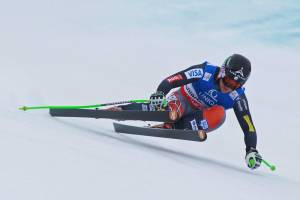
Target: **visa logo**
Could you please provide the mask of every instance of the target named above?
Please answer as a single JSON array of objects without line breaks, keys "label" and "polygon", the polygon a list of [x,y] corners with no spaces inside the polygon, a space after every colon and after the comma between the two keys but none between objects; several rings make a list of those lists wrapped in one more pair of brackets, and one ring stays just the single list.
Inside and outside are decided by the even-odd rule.
[{"label": "visa logo", "polygon": [[193,69],[186,72],[185,73],[185,74],[187,78],[187,79],[198,78],[202,78],[203,74],[203,69],[199,68],[197,69]]}]

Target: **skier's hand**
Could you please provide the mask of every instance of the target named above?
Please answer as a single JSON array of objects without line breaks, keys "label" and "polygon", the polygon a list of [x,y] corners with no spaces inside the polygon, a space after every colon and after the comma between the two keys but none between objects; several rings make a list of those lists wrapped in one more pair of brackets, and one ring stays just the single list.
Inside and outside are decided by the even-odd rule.
[{"label": "skier's hand", "polygon": [[260,167],[262,159],[262,157],[255,148],[251,147],[249,151],[246,153],[246,157],[245,158],[247,166],[251,169],[255,169],[259,167]]},{"label": "skier's hand", "polygon": [[154,108],[156,109],[154,110],[163,110],[167,105],[167,101],[165,96],[163,92],[159,91],[158,91],[154,93],[150,96],[150,105]]}]

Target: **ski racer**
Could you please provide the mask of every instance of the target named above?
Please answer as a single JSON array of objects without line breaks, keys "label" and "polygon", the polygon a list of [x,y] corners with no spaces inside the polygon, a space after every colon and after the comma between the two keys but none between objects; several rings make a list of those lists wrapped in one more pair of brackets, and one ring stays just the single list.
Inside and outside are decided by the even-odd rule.
[{"label": "ski racer", "polygon": [[[260,168],[262,158],[256,148],[257,142],[257,135],[250,112],[247,98],[245,94],[245,88],[243,87],[250,75],[251,71],[251,64],[249,59],[239,54],[233,54],[227,58],[221,67],[205,62],[201,64],[195,65],[172,75],[163,80],[159,85],[156,92],[150,96],[150,106],[138,108],[136,104],[127,105],[111,109],[123,109],[162,110],[167,109],[173,114],[169,116],[177,123],[165,123],[159,128],[176,129],[188,129],[207,133],[219,128],[225,120],[226,115],[225,111],[233,108],[236,116],[244,134],[244,140],[246,147],[246,154],[245,158],[247,166],[252,169]],[[170,93],[171,90],[179,87],[179,89]]]}]

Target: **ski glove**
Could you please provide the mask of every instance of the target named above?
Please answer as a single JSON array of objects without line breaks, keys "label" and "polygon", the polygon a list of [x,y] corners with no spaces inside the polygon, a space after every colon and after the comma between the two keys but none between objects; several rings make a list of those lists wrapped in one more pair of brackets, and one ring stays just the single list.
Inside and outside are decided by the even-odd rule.
[{"label": "ski glove", "polygon": [[249,151],[246,153],[246,157],[245,158],[247,166],[251,169],[255,169],[259,167],[260,167],[262,159],[262,157],[255,148],[251,147]]},{"label": "ski glove", "polygon": [[150,107],[151,105],[154,109],[155,110],[161,110],[165,109],[167,105],[167,101],[163,92],[159,91],[158,91],[154,93],[150,96]]}]

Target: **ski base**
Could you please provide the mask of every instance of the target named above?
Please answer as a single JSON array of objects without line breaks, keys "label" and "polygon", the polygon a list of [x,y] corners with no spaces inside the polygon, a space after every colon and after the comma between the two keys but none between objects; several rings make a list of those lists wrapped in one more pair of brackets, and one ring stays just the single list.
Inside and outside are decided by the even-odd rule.
[{"label": "ski base", "polygon": [[54,117],[74,117],[93,118],[97,119],[100,118],[113,119],[122,121],[123,120],[133,120],[148,121],[165,122],[171,123],[175,122],[171,120],[169,116],[169,112],[167,111],[139,111],[135,110],[113,111],[106,110],[86,109],[50,109],[50,115]]},{"label": "ski base", "polygon": [[133,126],[117,123],[113,123],[114,128],[116,133],[123,133],[127,134],[140,135],[154,137],[167,138],[192,141],[202,142],[206,140],[206,137],[202,139],[199,136],[197,131],[188,130],[168,129],[153,128],[147,127],[139,127]]}]

